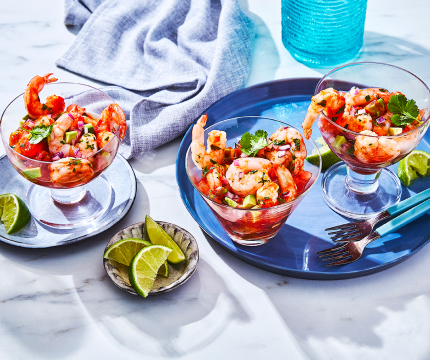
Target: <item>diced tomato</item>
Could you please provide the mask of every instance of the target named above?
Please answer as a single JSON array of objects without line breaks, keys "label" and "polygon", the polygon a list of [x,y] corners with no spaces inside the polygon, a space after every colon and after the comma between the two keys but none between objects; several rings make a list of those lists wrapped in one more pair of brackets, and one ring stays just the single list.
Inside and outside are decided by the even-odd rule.
[{"label": "diced tomato", "polygon": [[304,170],[301,170],[298,174],[294,176],[294,180],[297,188],[297,195],[303,193],[307,184],[311,178],[312,177],[312,173],[309,172]]}]

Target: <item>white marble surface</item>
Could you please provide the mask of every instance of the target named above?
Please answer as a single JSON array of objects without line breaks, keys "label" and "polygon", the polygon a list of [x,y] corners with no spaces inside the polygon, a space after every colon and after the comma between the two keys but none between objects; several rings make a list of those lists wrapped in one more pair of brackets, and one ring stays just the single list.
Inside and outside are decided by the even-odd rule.
[{"label": "white marble surface", "polygon": [[[46,249],[23,249],[0,242],[0,359],[130,359],[134,358],[149,359],[180,358],[195,359],[430,359],[430,278],[428,274],[430,247],[425,247],[410,259],[388,270],[362,278],[339,281],[310,281],[284,277],[255,268],[233,257],[207,238],[185,208],[180,198],[175,178],[175,160],[180,138],[156,150],[155,161],[147,164],[132,160],[138,181],[137,199],[130,213],[112,229],[90,239],[65,247]],[[195,274],[184,286],[163,296],[142,299],[120,291],[107,278],[102,265],[102,255],[105,245],[113,233],[130,224],[143,220],[146,213],[157,219],[173,222],[189,230],[199,241],[201,259]],[[75,35],[63,25],[63,2],[56,0],[31,1],[16,0],[0,3],[0,108],[4,109],[13,96],[21,91],[32,76],[53,71],[59,79],[87,83],[94,82],[54,67],[54,62],[73,42]],[[424,19],[430,8],[429,0],[370,0],[368,7],[364,47],[357,59],[387,62],[409,69],[430,85],[430,23]],[[281,78],[321,76],[327,69],[312,69],[294,61],[281,43],[280,0],[240,0],[242,8],[252,13],[257,24],[257,36],[252,71],[247,85]]]}]

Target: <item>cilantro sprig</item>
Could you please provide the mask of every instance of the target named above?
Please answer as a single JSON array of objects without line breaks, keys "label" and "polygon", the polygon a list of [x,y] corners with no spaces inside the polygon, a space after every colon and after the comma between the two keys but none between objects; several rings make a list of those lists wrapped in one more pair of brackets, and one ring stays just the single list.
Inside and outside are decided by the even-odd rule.
[{"label": "cilantro sprig", "polygon": [[267,137],[268,135],[266,131],[262,130],[257,130],[254,135],[246,132],[242,135],[240,143],[241,145],[241,151],[247,155],[251,157],[257,155],[258,151],[264,148],[270,144],[267,141]]},{"label": "cilantro sprig", "polygon": [[394,114],[390,119],[393,124],[399,127],[404,127],[410,124],[416,120],[419,114],[419,110],[417,106],[415,101],[411,99],[409,100],[402,94],[398,94],[392,96],[388,102],[387,107],[390,112]]},{"label": "cilantro sprig", "polygon": [[53,125],[45,126],[47,125],[38,125],[29,130],[21,127],[21,130],[22,129],[30,133],[31,135],[29,139],[29,143],[32,144],[37,144],[50,135],[52,131],[53,127]]}]

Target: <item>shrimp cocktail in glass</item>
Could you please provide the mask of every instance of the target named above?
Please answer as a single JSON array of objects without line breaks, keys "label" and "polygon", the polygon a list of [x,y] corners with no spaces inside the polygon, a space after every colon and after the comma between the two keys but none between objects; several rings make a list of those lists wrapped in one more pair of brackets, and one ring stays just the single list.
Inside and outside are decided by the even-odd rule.
[{"label": "shrimp cocktail in glass", "polygon": [[331,149],[345,163],[338,163],[329,168],[322,179],[323,198],[332,209],[345,216],[357,219],[366,219],[374,216],[400,201],[401,193],[401,184],[395,173],[387,168],[408,155],[418,144],[427,130],[429,123],[429,114],[430,91],[422,81],[410,72],[391,65],[378,63],[353,63],[335,69],[322,78],[316,88],[315,93],[303,124],[304,135],[309,139],[312,133],[312,125],[316,121],[323,138]]},{"label": "shrimp cocktail in glass", "polygon": [[[71,83],[57,83],[50,73],[44,76],[35,76],[30,80],[24,93],[16,97],[3,112],[0,125],[1,137],[9,160],[18,173],[33,184],[28,191],[26,203],[35,218],[48,226],[63,228],[72,228],[87,224],[104,213],[107,207],[106,201],[110,201],[111,188],[108,182],[101,180],[90,189],[85,186],[98,177],[114,160],[120,143],[124,137],[127,127],[124,112],[105,93],[90,86]],[[67,218],[65,222],[58,221],[54,214],[63,205],[67,205]]]},{"label": "shrimp cocktail in glass", "polygon": [[264,244],[276,235],[289,216],[314,184],[320,172],[320,161],[316,166],[305,161],[308,149],[313,149],[319,154],[317,148],[312,140],[306,140],[296,128],[286,123],[272,119],[260,117],[240,117],[219,122],[204,130],[208,116],[203,115],[192,128],[192,142],[187,152],[185,166],[190,181],[207,204],[231,239],[239,244],[254,246]]}]

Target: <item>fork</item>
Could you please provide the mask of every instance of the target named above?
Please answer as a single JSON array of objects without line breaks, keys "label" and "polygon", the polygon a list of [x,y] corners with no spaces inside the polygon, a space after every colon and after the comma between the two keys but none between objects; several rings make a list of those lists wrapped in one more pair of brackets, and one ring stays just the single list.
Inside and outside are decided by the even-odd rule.
[{"label": "fork", "polygon": [[367,220],[349,223],[344,224],[325,229],[325,231],[329,231],[328,235],[335,235],[330,238],[334,241],[332,242],[359,241],[371,233],[375,225],[381,221],[397,215],[430,198],[430,188],[424,191],[398,203],[390,207],[373,218]]},{"label": "fork", "polygon": [[365,247],[370,243],[399,229],[427,213],[430,209],[430,199],[407,211],[383,225],[376,230],[372,232],[360,241],[352,242],[345,242],[328,249],[317,252],[324,261],[337,260],[327,264],[327,266],[348,264],[358,260],[362,255]]}]

